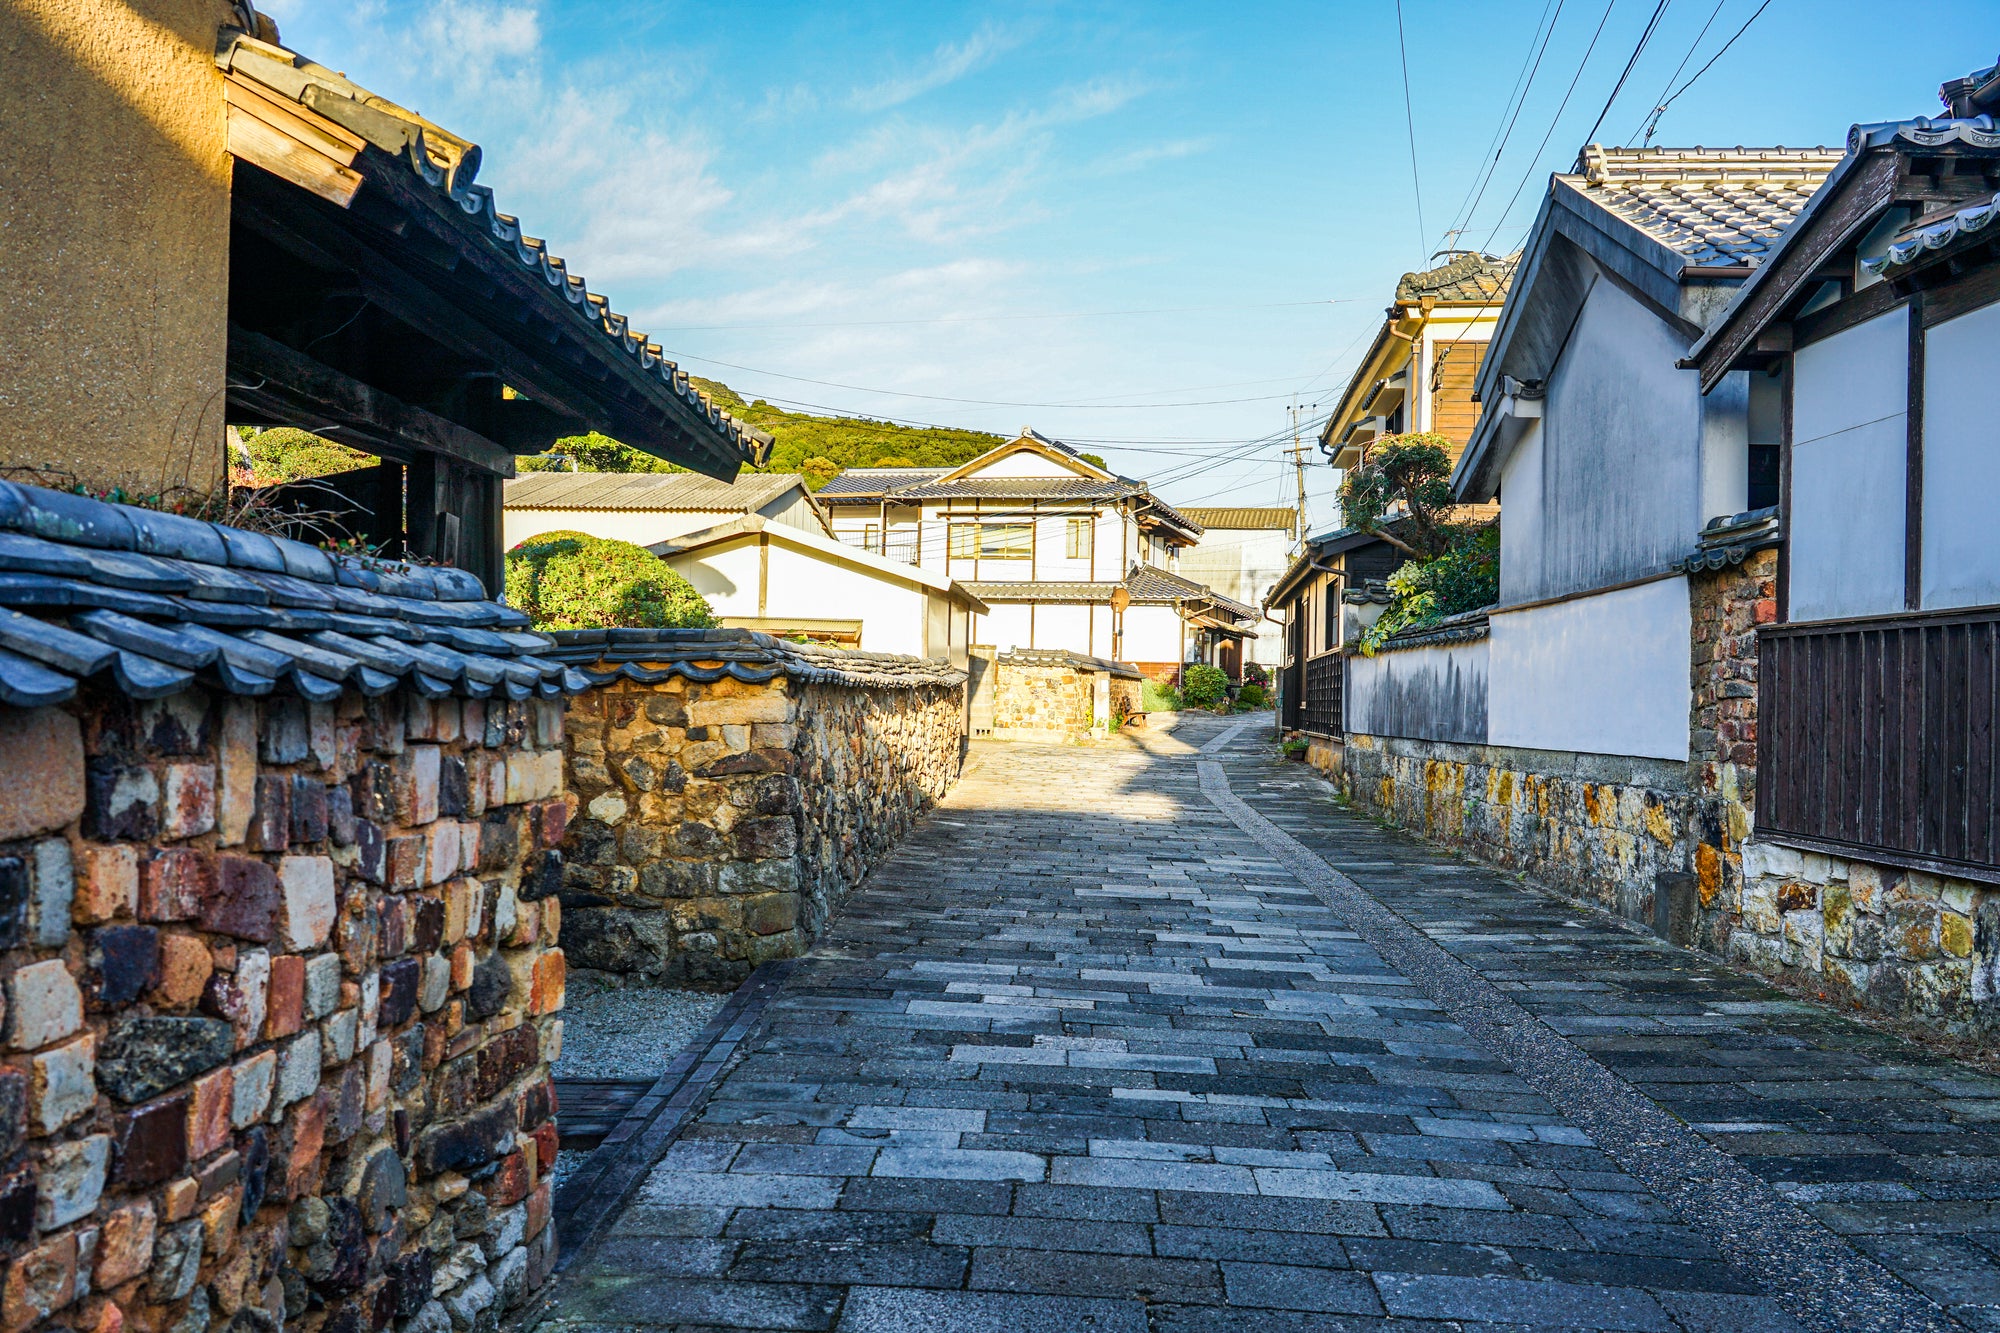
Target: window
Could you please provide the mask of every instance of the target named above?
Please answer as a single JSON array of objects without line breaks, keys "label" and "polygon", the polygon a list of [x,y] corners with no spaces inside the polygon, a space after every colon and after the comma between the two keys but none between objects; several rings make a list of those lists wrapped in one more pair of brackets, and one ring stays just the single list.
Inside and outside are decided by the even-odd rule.
[{"label": "window", "polygon": [[1339,585],[1338,580],[1328,579],[1325,583],[1324,648],[1330,651],[1340,647],[1340,627],[1341,623]]},{"label": "window", "polygon": [[1027,524],[984,524],[979,529],[979,557],[987,559],[1031,559],[1033,527]]},{"label": "window", "polygon": [[977,554],[977,526],[970,524],[956,523],[950,525],[948,531],[948,557],[953,558],[973,559]]},{"label": "window", "polygon": [[1066,527],[1066,557],[1073,560],[1085,560],[1091,557],[1094,526],[1090,518],[1069,518]]}]

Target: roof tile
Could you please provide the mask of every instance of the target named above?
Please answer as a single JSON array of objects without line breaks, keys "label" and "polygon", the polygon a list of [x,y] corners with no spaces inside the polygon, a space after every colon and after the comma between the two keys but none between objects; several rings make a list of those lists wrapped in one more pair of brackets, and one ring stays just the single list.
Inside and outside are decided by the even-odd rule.
[{"label": "roof tile", "polygon": [[1583,151],[1583,171],[1557,177],[1617,216],[1678,253],[1695,267],[1722,267],[1761,263],[1844,154],[1842,150],[1822,148],[1792,149],[1608,148],[1592,145]]}]

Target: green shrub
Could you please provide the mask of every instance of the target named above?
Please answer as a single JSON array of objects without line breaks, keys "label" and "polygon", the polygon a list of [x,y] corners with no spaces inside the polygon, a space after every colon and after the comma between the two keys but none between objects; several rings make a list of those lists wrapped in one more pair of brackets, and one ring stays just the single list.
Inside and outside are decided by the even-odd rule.
[{"label": "green shrub", "polygon": [[1433,624],[1446,617],[1492,604],[1498,597],[1499,538],[1497,525],[1489,524],[1482,527],[1463,530],[1446,552],[1430,560],[1409,560],[1386,580],[1392,602],[1360,641],[1362,653],[1372,656],[1396,633]]},{"label": "green shrub", "polygon": [[1163,712],[1178,711],[1182,705],[1181,696],[1170,686],[1147,679],[1142,682],[1142,709],[1147,712]]},{"label": "green shrub", "polygon": [[237,428],[247,456],[239,455],[236,461],[240,474],[238,484],[262,486],[325,476],[375,465],[379,458],[296,427]]},{"label": "green shrub", "polygon": [[1238,703],[1254,708],[1265,707],[1268,701],[1265,689],[1260,684],[1248,683],[1240,688],[1237,698]]},{"label": "green shrub", "polygon": [[516,546],[507,555],[506,589],[509,604],[528,614],[537,630],[617,627],[706,628],[717,624],[708,603],[685,578],[638,545],[569,531],[543,533]]},{"label": "green shrub", "polygon": [[1203,664],[1191,664],[1183,668],[1181,687],[1182,698],[1190,705],[1197,707],[1210,707],[1226,699],[1229,681],[1227,675],[1219,668]]},{"label": "green shrub", "polygon": [[633,448],[595,431],[578,436],[566,437],[555,442],[547,453],[517,458],[517,471],[529,472],[677,473],[689,470]]}]

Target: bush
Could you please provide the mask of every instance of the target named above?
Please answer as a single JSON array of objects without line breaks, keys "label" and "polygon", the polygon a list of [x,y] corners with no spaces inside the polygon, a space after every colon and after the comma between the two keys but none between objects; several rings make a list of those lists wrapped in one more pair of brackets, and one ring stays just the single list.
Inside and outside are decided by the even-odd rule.
[{"label": "bush", "polygon": [[236,484],[256,487],[326,476],[375,465],[379,458],[302,429],[292,427],[256,428],[240,427],[236,430],[245,450],[235,458]]},{"label": "bush", "polygon": [[1181,686],[1182,698],[1193,707],[1210,707],[1227,699],[1228,676],[1219,668],[1203,664],[1191,664],[1183,668]]},{"label": "bush", "polygon": [[545,454],[524,456],[517,459],[517,471],[534,472],[675,473],[689,470],[633,448],[595,431],[582,435],[558,439]]},{"label": "bush", "polygon": [[1237,698],[1238,703],[1253,708],[1260,708],[1266,706],[1268,702],[1267,694],[1261,684],[1247,683],[1240,688]]},{"label": "bush", "polygon": [[708,628],[717,624],[708,603],[685,578],[638,545],[568,531],[541,534],[521,543],[507,553],[506,590],[509,604],[529,615],[536,629],[613,628]]},{"label": "bush", "polygon": [[1148,712],[1167,712],[1178,711],[1182,705],[1181,696],[1169,685],[1164,685],[1147,678],[1142,683],[1142,710]]},{"label": "bush", "polygon": [[1243,665],[1243,677],[1246,685],[1255,685],[1261,688],[1268,688],[1270,684],[1270,676],[1266,668],[1260,664],[1253,662],[1248,662]]},{"label": "bush", "polygon": [[1386,580],[1392,602],[1360,641],[1363,654],[1372,656],[1395,633],[1434,624],[1445,617],[1492,604],[1498,597],[1499,538],[1497,525],[1465,530],[1447,551],[1433,559],[1408,561]]}]

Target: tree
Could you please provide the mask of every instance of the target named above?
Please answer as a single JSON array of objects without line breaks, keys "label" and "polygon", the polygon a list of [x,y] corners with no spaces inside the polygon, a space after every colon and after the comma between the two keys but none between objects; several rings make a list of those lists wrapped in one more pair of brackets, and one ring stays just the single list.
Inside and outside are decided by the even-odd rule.
[{"label": "tree", "polygon": [[522,457],[516,463],[521,472],[564,471],[611,473],[669,473],[684,472],[688,469],[654,457],[595,431],[583,435],[563,438],[555,442],[548,453]]},{"label": "tree", "polygon": [[1376,536],[1415,559],[1428,559],[1442,554],[1458,541],[1465,526],[1450,520],[1453,499],[1450,488],[1452,440],[1430,432],[1384,437],[1359,465],[1346,473],[1338,493],[1347,525]]},{"label": "tree", "polygon": [[282,426],[270,428],[236,427],[236,433],[244,448],[232,458],[233,479],[236,485],[258,487],[335,474],[377,464],[379,458],[300,428]]},{"label": "tree", "polygon": [[572,531],[556,531],[529,538],[506,553],[506,591],[509,604],[529,615],[536,629],[633,628],[708,628],[717,624],[708,603],[685,578],[640,546]]}]

